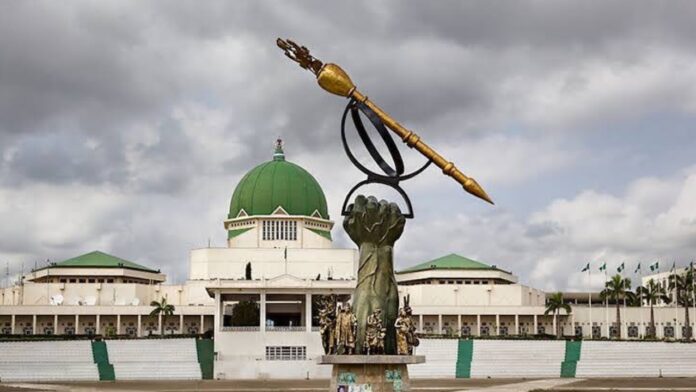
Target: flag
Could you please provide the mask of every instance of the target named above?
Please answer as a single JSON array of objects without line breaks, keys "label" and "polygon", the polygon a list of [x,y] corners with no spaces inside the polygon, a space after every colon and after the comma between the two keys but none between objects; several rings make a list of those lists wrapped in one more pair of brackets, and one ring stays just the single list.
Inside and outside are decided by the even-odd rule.
[{"label": "flag", "polygon": [[670,273],[675,272],[676,268],[676,262],[673,262],[673,265],[671,269],[670,268]]},{"label": "flag", "polygon": [[623,271],[625,268],[625,263],[622,262],[617,269],[618,274],[619,273],[623,272]]},{"label": "flag", "polygon": [[606,263],[603,264],[599,267],[599,271],[605,271],[606,269]]},{"label": "flag", "polygon": [[634,272],[635,273],[637,273],[641,271],[641,265],[639,262]]},{"label": "flag", "polygon": [[590,263],[586,263],[588,264],[580,271],[583,272],[589,271],[590,267]]},{"label": "flag", "polygon": [[655,262],[655,263],[649,265],[650,271],[653,272],[658,270],[659,268],[659,262]]}]

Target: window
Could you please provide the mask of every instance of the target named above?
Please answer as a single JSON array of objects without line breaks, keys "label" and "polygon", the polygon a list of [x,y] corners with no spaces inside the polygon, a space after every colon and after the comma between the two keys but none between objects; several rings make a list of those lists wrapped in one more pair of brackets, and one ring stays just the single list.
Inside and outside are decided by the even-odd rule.
[{"label": "window", "polygon": [[72,283],[76,283],[76,279],[73,278],[68,280],[70,281],[68,282]]},{"label": "window", "polygon": [[79,283],[85,283],[85,279],[79,279]]},{"label": "window", "polygon": [[63,278],[62,278],[58,281],[61,283],[67,283],[67,280]]},{"label": "window", "polygon": [[114,281],[114,279],[107,279],[107,283],[113,283]]},{"label": "window", "polygon": [[306,360],[306,346],[266,346],[266,360]]},{"label": "window", "polygon": [[280,240],[293,241],[297,240],[297,221],[271,220],[264,220],[262,224],[262,240]]},{"label": "window", "polygon": [[95,283],[95,279],[88,279],[88,283]]}]

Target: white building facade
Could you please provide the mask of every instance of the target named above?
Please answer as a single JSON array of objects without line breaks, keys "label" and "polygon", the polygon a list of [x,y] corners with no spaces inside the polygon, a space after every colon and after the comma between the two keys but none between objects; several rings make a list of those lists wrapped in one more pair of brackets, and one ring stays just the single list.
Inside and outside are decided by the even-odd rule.
[{"label": "white building facade", "polygon": [[[93,252],[33,271],[17,284],[0,289],[0,334],[87,334],[144,336],[163,333],[214,334],[216,355],[215,372],[218,378],[307,378],[328,377],[330,370],[315,364],[315,358],[322,353],[315,302],[319,295],[337,294],[342,301],[349,301],[356,282],[358,250],[333,248],[331,233],[334,223],[330,219],[324,193],[315,178],[299,166],[287,161],[279,143],[272,160],[258,165],[241,179],[232,195],[229,212],[222,222],[227,233],[227,247],[191,250],[188,281],[180,285],[166,284],[166,276],[159,271],[100,252]],[[400,298],[409,296],[419,332],[426,335],[473,336],[491,336],[553,334],[558,325],[564,334],[600,338],[615,335],[615,306],[605,306],[595,293],[566,293],[573,309],[569,315],[564,313],[557,319],[545,313],[546,292],[519,283],[511,272],[454,254],[450,254],[397,272]],[[683,335],[684,309],[659,306],[654,309],[658,337],[679,339]],[[634,339],[644,336],[650,317],[650,307],[626,307],[620,305],[622,336]],[[150,317],[150,302],[164,300],[176,307],[174,316]],[[691,323],[696,319],[692,308]]]}]

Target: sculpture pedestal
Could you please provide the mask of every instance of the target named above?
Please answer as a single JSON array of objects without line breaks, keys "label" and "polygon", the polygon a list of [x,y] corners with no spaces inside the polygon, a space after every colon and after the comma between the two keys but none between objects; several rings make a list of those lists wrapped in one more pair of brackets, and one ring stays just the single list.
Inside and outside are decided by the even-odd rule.
[{"label": "sculpture pedestal", "polygon": [[421,355],[324,355],[318,358],[318,364],[332,364],[333,368],[329,392],[393,392],[410,391],[410,381],[407,368],[407,364],[417,364],[425,362],[425,356]]}]

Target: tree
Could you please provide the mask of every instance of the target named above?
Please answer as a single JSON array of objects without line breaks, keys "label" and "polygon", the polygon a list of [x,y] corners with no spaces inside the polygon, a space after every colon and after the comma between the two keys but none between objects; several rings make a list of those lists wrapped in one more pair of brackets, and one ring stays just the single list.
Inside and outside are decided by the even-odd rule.
[{"label": "tree", "polygon": [[677,305],[684,307],[685,313],[685,332],[683,338],[690,341],[692,335],[691,331],[689,315],[689,307],[693,305],[692,298],[693,300],[694,280],[693,270],[689,269],[683,274],[674,274],[669,277],[669,290],[676,293],[676,297]]},{"label": "tree", "polygon": [[627,278],[623,278],[620,274],[616,274],[605,283],[605,289],[600,294],[602,299],[615,301],[616,307],[616,324],[618,332],[618,339],[622,338],[620,307],[621,301],[625,299],[633,302],[635,295],[631,290],[631,280]]},{"label": "tree", "polygon": [[173,315],[175,310],[174,305],[168,304],[165,296],[160,302],[154,300],[149,304],[155,308],[150,312],[150,316],[155,317],[162,315],[163,319],[161,324],[160,322],[160,335],[164,335],[164,326],[169,316]]},{"label": "tree", "polygon": [[556,326],[556,335],[557,339],[561,339],[561,332],[560,323],[558,320],[558,316],[561,310],[565,310],[568,315],[571,311],[570,305],[566,304],[564,301],[562,293],[558,292],[550,295],[546,300],[546,309],[544,314],[547,315],[550,313],[553,313]]},{"label": "tree", "polygon": [[649,337],[656,338],[656,333],[654,317],[654,311],[653,306],[660,300],[668,303],[670,300],[667,295],[664,287],[652,279],[650,279],[645,286],[639,286],[636,291],[636,292],[640,298],[648,303],[650,307],[650,328]]},{"label": "tree", "polygon": [[249,261],[246,265],[245,270],[245,279],[248,280],[252,280],[252,269],[251,264]]},{"label": "tree", "polygon": [[232,326],[259,326],[260,312],[259,304],[255,301],[240,301],[234,306],[230,322]]}]

